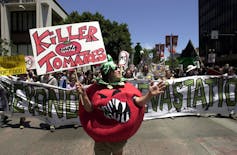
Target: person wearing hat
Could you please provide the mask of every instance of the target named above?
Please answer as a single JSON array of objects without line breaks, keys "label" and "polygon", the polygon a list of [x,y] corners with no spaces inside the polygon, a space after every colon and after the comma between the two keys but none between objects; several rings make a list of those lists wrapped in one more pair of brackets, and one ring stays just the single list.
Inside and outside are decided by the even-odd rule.
[{"label": "person wearing hat", "polygon": [[188,65],[187,67],[186,74],[188,76],[192,76],[197,74],[196,71],[197,66],[192,65]]},{"label": "person wearing hat", "polygon": [[143,120],[144,112],[144,107],[147,101],[151,99],[153,96],[158,95],[164,92],[165,86],[164,82],[162,81],[156,84],[155,85],[152,81],[149,87],[149,91],[144,95],[135,87],[123,78],[119,68],[117,66],[113,61],[111,56],[108,54],[108,62],[101,65],[101,72],[102,78],[98,78],[96,83],[92,84],[86,90],[80,82],[77,82],[77,89],[83,101],[79,103],[79,116],[83,129],[95,140],[94,147],[95,155],[101,155],[99,154],[107,155],[111,154],[116,155],[122,155],[124,146],[129,138],[134,135],[140,126]]}]

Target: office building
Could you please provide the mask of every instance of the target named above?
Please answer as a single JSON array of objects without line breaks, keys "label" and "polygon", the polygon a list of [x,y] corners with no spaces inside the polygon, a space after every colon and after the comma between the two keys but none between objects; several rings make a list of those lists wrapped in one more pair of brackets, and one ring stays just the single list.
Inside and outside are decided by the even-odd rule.
[{"label": "office building", "polygon": [[1,21],[0,19],[1,25],[1,39],[5,39],[8,43],[10,41],[14,44],[14,48],[10,49],[9,55],[21,54],[28,55],[33,55],[32,50],[31,44],[30,40],[29,29],[34,28],[38,28],[43,27],[52,26],[59,22],[67,17],[67,14],[63,8],[58,4],[56,0],[0,0],[0,7],[1,11],[0,13]]},{"label": "office building", "polygon": [[199,0],[199,49],[200,55],[203,59],[206,64],[211,65],[223,65],[227,63],[234,66],[237,66],[237,8],[237,0]]}]

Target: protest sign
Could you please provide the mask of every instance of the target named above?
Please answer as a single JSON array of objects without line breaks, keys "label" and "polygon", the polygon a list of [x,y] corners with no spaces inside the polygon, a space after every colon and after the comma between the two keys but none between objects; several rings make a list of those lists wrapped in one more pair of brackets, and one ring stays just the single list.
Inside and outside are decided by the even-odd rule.
[{"label": "protest sign", "polygon": [[23,55],[18,55],[14,56],[0,56],[0,75],[13,75],[26,74],[26,70],[25,59]]},{"label": "protest sign", "polygon": [[76,68],[86,66],[98,64],[102,63],[107,61],[106,53],[101,32],[100,27],[98,22],[94,21],[95,22],[88,22],[72,24],[62,25],[47,27],[42,28],[30,29],[30,35],[33,52],[34,55],[37,74],[40,75],[54,72]]},{"label": "protest sign", "polygon": [[118,65],[124,67],[124,69],[127,69],[128,67],[129,57],[129,53],[126,51],[121,51],[119,54],[119,56],[118,61],[119,59]]},{"label": "protest sign", "polygon": [[35,65],[35,61],[33,56],[25,56],[26,69],[27,68],[29,70],[36,69]]}]

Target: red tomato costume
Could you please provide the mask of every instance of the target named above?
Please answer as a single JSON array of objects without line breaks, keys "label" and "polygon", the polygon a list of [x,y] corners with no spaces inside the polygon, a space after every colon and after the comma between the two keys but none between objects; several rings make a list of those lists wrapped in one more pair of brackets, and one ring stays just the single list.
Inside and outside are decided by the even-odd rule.
[{"label": "red tomato costume", "polygon": [[118,142],[124,140],[126,140],[136,133],[141,124],[143,120],[144,112],[144,107],[138,107],[134,102],[134,97],[136,96],[140,97],[142,95],[140,91],[130,83],[125,82],[124,86],[115,86],[114,88],[110,89],[107,88],[106,85],[94,84],[89,87],[86,91],[89,98],[93,106],[93,112],[86,112],[80,102],[79,117],[82,125],[85,131],[97,142]]}]

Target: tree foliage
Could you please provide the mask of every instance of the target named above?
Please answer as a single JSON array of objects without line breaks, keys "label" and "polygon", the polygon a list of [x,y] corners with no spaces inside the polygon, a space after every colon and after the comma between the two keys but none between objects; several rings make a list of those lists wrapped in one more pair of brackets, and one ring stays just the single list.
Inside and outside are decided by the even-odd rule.
[{"label": "tree foliage", "polygon": [[159,54],[158,56],[157,51],[154,47],[153,50],[152,48],[150,52],[154,54],[153,55],[152,62],[154,63],[160,63],[160,59],[161,61]]},{"label": "tree foliage", "polygon": [[165,64],[170,66],[170,68],[174,69],[179,67],[179,62],[177,58],[173,58],[173,59],[170,57],[167,58],[169,59],[165,61]]},{"label": "tree foliage", "polygon": [[64,21],[58,24],[67,24],[84,22],[97,21],[99,22],[105,47],[107,54],[109,54],[114,58],[112,59],[117,60],[120,51],[124,50],[130,53],[132,52],[131,44],[131,37],[128,29],[128,25],[124,23],[122,24],[117,23],[117,22],[104,19],[104,18],[105,17],[98,13],[92,14],[89,12],[85,12],[80,15],[77,11],[73,11]]},{"label": "tree foliage", "polygon": [[141,53],[140,52],[142,51],[142,47],[141,47],[140,43],[137,43],[136,47],[135,45],[135,50],[133,63],[134,65],[138,65],[140,63],[141,59]]}]

